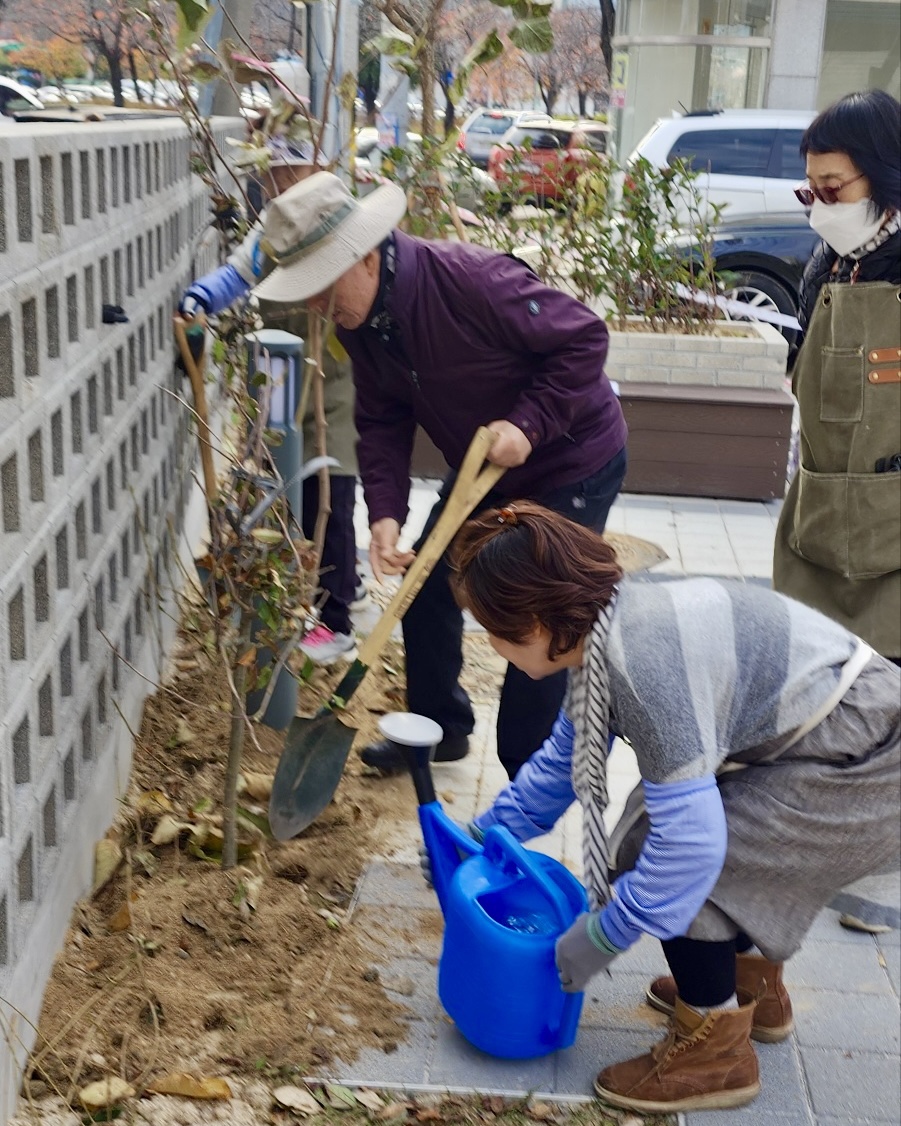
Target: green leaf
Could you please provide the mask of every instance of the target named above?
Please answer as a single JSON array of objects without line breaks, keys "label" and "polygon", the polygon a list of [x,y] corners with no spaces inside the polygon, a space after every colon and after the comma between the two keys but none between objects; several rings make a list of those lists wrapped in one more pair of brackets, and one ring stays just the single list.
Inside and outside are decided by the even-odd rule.
[{"label": "green leaf", "polygon": [[237,820],[243,820],[257,829],[268,839],[272,839],[272,833],[269,821],[267,817],[263,815],[255,813],[237,804],[236,811]]},{"label": "green leaf", "polygon": [[512,6],[513,13],[517,20],[526,20],[548,18],[553,7],[552,3],[533,2],[533,0],[515,0]]},{"label": "green leaf", "polygon": [[390,65],[396,72],[404,74],[413,79],[417,79],[419,75],[419,66],[412,59],[396,57],[391,60]]},{"label": "green leaf", "polygon": [[370,53],[392,56],[408,56],[412,54],[415,44],[413,38],[408,34],[398,30],[374,37],[365,44],[364,51]]},{"label": "green leaf", "polygon": [[327,1083],[324,1087],[332,1106],[341,1109],[347,1109],[355,1107],[357,1103],[356,1097],[350,1089],[342,1085]]},{"label": "green leaf", "polygon": [[176,5],[178,28],[176,39],[176,44],[179,51],[185,50],[197,37],[203,26],[212,14],[206,0],[176,0]]},{"label": "green leaf", "polygon": [[499,36],[496,27],[492,29],[480,38],[466,54],[459,64],[451,90],[451,100],[456,103],[462,99],[466,91],[472,71],[477,66],[484,65],[499,57],[504,52],[504,45]]},{"label": "green leaf", "polygon": [[516,46],[527,53],[536,54],[546,53],[552,49],[554,40],[552,27],[549,20],[545,17],[540,17],[533,19],[526,19],[514,24],[510,32],[510,41]]}]

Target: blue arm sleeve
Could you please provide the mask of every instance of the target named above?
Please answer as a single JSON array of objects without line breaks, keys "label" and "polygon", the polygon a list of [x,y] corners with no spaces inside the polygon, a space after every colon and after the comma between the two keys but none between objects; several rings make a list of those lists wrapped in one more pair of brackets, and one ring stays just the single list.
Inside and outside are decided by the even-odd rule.
[{"label": "blue arm sleeve", "polygon": [[576,798],[571,781],[571,766],[574,732],[571,722],[561,710],[548,738],[520,769],[515,779],[502,790],[492,807],[474,819],[475,826],[483,832],[495,824],[505,826],[517,840],[524,841],[548,832]]},{"label": "blue arm sleeve", "polygon": [[662,940],[684,935],[716,883],[725,860],[727,841],[726,819],[715,776],[709,773],[701,778],[675,783],[643,783],[650,828],[634,869],[614,881],[611,900],[600,913],[600,925],[609,942],[621,950],[631,946],[644,932]]},{"label": "blue arm sleeve", "polygon": [[237,299],[247,293],[251,287],[231,264],[227,264],[194,281],[185,292],[185,296],[192,296],[203,305],[208,314],[216,314],[228,307]]}]

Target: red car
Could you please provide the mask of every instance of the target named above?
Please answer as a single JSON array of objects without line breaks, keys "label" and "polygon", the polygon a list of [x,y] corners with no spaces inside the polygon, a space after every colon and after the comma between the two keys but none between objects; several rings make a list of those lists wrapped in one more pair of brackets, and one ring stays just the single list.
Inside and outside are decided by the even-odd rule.
[{"label": "red car", "polygon": [[539,204],[562,201],[580,173],[593,158],[606,156],[611,139],[611,126],[600,122],[575,122],[551,120],[514,126],[504,137],[501,143],[493,147],[489,155],[488,170],[501,191],[508,191],[522,201],[533,201]]}]

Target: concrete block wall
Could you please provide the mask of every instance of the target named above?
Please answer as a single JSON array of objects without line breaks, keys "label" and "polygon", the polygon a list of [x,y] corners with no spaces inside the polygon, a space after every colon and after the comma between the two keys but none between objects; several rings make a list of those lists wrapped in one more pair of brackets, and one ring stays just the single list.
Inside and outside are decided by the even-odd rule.
[{"label": "concrete block wall", "polygon": [[[0,1123],[11,1113],[47,977],[66,930],[73,902],[90,888],[94,844],[111,823],[131,767],[132,735],[173,636],[172,592],[186,540],[205,512],[192,473],[197,448],[186,410],[172,394],[191,396],[175,370],[170,316],[185,280],[216,265],[219,252],[203,184],[189,173],[190,143],[181,121],[169,119],[85,124],[0,124]],[[101,307],[121,304],[129,323],[102,324]],[[222,137],[236,123],[222,120],[215,126]]]},{"label": "concrete block wall", "polygon": [[780,390],[784,385],[787,357],[787,342],[773,326],[761,323],[748,326],[748,337],[658,333],[610,330],[610,341],[606,371],[609,378],[622,382],[656,382],[737,388]]}]

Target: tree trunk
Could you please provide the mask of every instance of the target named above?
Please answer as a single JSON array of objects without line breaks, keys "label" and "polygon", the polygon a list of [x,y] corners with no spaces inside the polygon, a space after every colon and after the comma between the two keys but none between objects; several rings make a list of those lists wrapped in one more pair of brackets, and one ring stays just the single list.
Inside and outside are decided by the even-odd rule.
[{"label": "tree trunk", "polygon": [[587,115],[587,91],[580,89],[577,92],[579,112],[579,116],[584,119]]},{"label": "tree trunk", "polygon": [[599,0],[601,15],[601,48],[607,74],[607,84],[609,89],[610,80],[612,73],[612,42],[615,32],[616,11],[613,0]]},{"label": "tree trunk", "polygon": [[422,96],[422,107],[421,130],[422,136],[431,138],[435,136],[435,100],[434,95],[436,76],[434,36],[434,26],[431,17],[426,30],[421,51],[418,59],[420,76],[420,92]]},{"label": "tree trunk", "polygon": [[138,76],[135,56],[133,50],[129,50],[128,57],[130,71],[133,84],[134,94],[136,101],[143,102],[143,98],[142,93],[138,84]]},{"label": "tree trunk", "polygon": [[[223,799],[223,842],[222,865],[224,869],[233,868],[237,862],[237,789],[245,735],[246,711],[246,695],[247,667],[237,663],[233,668],[233,689],[229,744]],[[250,644],[252,621],[253,615],[243,610],[236,653],[238,657],[242,656]]]},{"label": "tree trunk", "polygon": [[107,63],[113,95],[113,104],[117,107],[124,107],[124,102],[122,84],[123,75],[121,58],[118,53],[110,49],[105,49],[103,53]]}]

